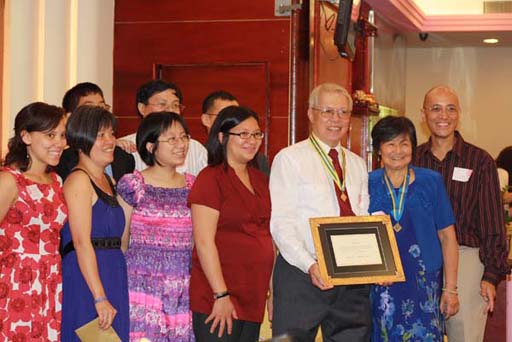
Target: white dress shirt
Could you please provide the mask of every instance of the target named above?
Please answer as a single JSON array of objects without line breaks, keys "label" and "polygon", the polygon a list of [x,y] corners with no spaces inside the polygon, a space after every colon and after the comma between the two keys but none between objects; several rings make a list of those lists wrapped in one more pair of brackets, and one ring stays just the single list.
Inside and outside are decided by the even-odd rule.
[{"label": "white dress shirt", "polygon": [[[273,238],[281,254],[288,263],[301,269],[304,273],[308,273],[309,269],[316,261],[316,255],[308,218],[315,217],[331,217],[340,215],[340,211],[333,181],[324,168],[320,158],[308,139],[281,150],[276,156],[272,165],[270,177],[270,188],[272,207],[270,227]],[[358,216],[368,215],[369,196],[368,191],[368,175],[366,165],[362,158],[339,145],[337,149],[341,160],[341,148],[345,152],[346,160],[346,166],[343,176],[345,180],[346,188],[353,212]],[[320,146],[328,153],[331,148],[318,140]]]},{"label": "white dress shirt", "polygon": [[[188,173],[197,176],[200,171],[207,165],[207,151],[205,147],[199,142],[193,139],[190,139],[187,153],[184,164],[176,168],[177,172],[182,173]],[[131,153],[133,154],[135,161],[135,169],[139,171],[143,170],[148,167],[143,161],[140,156],[138,152]],[[136,133],[134,133],[121,138],[118,140],[125,140],[133,142],[135,145],[136,141]]]}]

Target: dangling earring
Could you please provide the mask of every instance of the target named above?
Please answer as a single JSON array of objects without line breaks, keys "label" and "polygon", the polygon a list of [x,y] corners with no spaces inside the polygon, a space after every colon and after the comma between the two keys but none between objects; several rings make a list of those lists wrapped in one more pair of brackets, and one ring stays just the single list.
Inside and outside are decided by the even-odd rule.
[{"label": "dangling earring", "polygon": [[27,170],[30,169],[31,163],[31,158],[28,152],[28,150],[26,155],[27,165]]}]

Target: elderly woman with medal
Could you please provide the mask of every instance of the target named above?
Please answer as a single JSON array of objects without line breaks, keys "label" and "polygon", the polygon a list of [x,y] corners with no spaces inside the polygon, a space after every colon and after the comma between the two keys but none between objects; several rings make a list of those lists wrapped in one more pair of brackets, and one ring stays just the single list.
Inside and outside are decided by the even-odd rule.
[{"label": "elderly woman with medal", "polygon": [[411,166],[411,161],[416,148],[416,133],[413,123],[405,117],[389,116],[380,120],[372,130],[372,146],[380,159],[382,168],[369,173],[370,214],[388,214],[391,218],[407,282],[388,284],[380,284],[372,287],[371,296],[373,323],[372,341],[401,341],[405,340],[442,341],[443,337],[444,321],[458,312],[459,306],[457,287],[458,246],[454,228],[455,219],[441,175],[431,170]]}]

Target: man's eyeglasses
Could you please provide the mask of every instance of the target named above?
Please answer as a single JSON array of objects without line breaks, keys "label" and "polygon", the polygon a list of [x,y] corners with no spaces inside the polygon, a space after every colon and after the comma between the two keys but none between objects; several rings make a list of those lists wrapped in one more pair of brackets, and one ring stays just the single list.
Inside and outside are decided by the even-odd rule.
[{"label": "man's eyeglasses", "polygon": [[262,132],[256,132],[252,133],[250,132],[245,131],[237,133],[232,132],[228,132],[225,134],[231,135],[238,136],[243,140],[247,140],[251,138],[252,137],[256,139],[256,140],[260,140],[264,138],[264,133]]},{"label": "man's eyeglasses", "polygon": [[171,145],[175,145],[179,142],[187,143],[190,139],[192,137],[188,134],[184,134],[184,135],[177,137],[170,137],[167,139],[160,139],[157,141],[162,142],[166,142],[170,144]]},{"label": "man's eyeglasses", "polygon": [[319,111],[320,114],[322,118],[328,119],[332,119],[336,116],[335,115],[341,118],[347,118],[350,116],[351,112],[347,110],[344,109],[324,108],[311,107],[311,109]]},{"label": "man's eyeglasses", "polygon": [[458,114],[459,110],[458,106],[454,105],[448,105],[444,107],[440,105],[433,105],[433,106],[423,108],[425,109],[431,113],[436,114],[440,114],[444,111],[447,115],[454,115]]},{"label": "man's eyeglasses", "polygon": [[149,105],[159,108],[161,110],[167,109],[173,112],[181,113],[185,110],[185,106],[181,104],[174,102],[170,103],[166,101],[161,101],[157,102],[148,102]]}]

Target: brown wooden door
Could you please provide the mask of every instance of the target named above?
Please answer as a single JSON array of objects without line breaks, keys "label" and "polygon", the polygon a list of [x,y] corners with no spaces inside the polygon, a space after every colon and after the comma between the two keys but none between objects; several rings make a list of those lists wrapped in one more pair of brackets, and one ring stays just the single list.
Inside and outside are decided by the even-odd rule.
[{"label": "brown wooden door", "polygon": [[207,134],[199,121],[201,102],[209,92],[222,88],[233,93],[241,103],[253,108],[262,119],[262,124],[269,138],[265,143],[266,151],[270,159],[288,143],[289,85],[289,59],[290,17],[279,17],[274,14],[275,0],[262,0],[243,2],[232,0],[217,2],[206,0],[184,1],[157,1],[123,0],[115,3],[114,44],[114,112],[119,118],[119,136],[134,132],[140,122],[134,101],[136,89],[144,83],[160,76],[182,88],[186,107],[184,114],[195,138],[203,142]]}]

